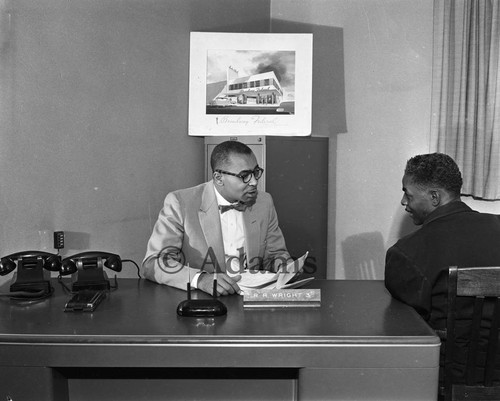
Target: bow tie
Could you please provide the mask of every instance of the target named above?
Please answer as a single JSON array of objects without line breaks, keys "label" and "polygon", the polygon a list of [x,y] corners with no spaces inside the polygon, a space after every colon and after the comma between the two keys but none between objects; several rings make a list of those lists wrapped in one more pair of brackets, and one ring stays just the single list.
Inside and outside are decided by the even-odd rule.
[{"label": "bow tie", "polygon": [[219,209],[222,215],[225,212],[233,209],[237,211],[245,211],[248,205],[244,203],[240,202],[238,202],[228,205],[219,205]]}]

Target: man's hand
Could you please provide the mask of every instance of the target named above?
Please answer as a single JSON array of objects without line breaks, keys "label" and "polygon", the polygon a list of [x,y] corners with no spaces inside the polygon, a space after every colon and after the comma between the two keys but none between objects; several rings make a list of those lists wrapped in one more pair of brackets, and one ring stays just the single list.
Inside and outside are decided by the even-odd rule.
[{"label": "man's hand", "polygon": [[[242,277],[239,275],[231,277],[224,273],[217,273],[217,295],[225,295],[238,294],[240,293],[240,289],[237,283]],[[199,289],[207,293],[212,294],[213,290],[214,273],[204,273],[199,276],[197,285],[198,289]]]}]

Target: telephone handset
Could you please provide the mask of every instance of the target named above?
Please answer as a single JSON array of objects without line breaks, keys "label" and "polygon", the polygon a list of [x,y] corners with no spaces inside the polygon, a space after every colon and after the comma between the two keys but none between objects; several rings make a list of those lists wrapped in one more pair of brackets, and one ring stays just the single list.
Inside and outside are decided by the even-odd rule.
[{"label": "telephone handset", "polygon": [[88,251],[71,256],[63,259],[60,273],[62,276],[76,273],[74,279],[72,287],[73,291],[85,290],[90,289],[95,290],[110,289],[109,281],[106,274],[102,269],[105,267],[117,272],[122,271],[122,262],[120,256],[109,252],[93,251]]},{"label": "telephone handset", "polygon": [[106,267],[117,272],[121,272],[122,265],[120,256],[112,253],[96,251],[88,251],[65,258],[62,262],[61,275],[67,275],[75,272],[79,269],[85,270]]},{"label": "telephone handset", "polygon": [[22,261],[22,267],[26,269],[33,269],[37,267],[42,267],[49,271],[59,271],[61,266],[61,260],[59,255],[41,251],[22,251],[5,256],[0,259],[0,275],[6,275],[15,269]]},{"label": "telephone handset", "polygon": [[3,276],[11,272],[17,268],[17,270],[10,286],[11,293],[5,294],[13,297],[18,295],[19,298],[45,297],[51,294],[52,290],[50,283],[50,271],[59,272],[61,268],[61,257],[58,255],[41,251],[22,251],[5,256],[0,259],[0,275]]}]

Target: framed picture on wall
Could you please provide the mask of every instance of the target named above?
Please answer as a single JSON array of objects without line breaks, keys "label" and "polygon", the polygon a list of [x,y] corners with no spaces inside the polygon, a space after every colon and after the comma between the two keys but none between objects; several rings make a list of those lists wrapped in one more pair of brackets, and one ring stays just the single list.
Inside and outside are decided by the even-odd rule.
[{"label": "framed picture on wall", "polygon": [[312,34],[219,33],[209,32],[192,32],[190,43],[189,121],[189,136],[218,136],[265,135],[306,136],[311,134],[312,72]]}]

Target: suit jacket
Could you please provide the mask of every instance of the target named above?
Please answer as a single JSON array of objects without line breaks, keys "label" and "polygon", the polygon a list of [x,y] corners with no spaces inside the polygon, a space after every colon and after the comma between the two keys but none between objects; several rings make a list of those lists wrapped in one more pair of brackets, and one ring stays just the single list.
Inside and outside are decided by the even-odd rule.
[{"label": "suit jacket", "polygon": [[[438,208],[428,216],[420,229],[401,239],[386,252],[385,283],[387,288],[394,297],[412,306],[444,339],[445,335],[447,307],[447,282],[449,266],[467,267],[500,265],[500,216],[480,213],[473,210],[458,200]],[[472,310],[472,305],[469,301],[458,300],[459,308],[465,315]],[[465,354],[457,353],[457,373],[461,370],[465,361]],[[465,322],[461,332],[466,336],[470,323]],[[460,343],[460,338],[456,340]]]},{"label": "suit jacket", "polygon": [[[211,272],[215,269],[225,271],[226,267],[219,211],[213,181],[190,188],[174,191],[167,195],[147,246],[147,250],[143,263],[144,274],[146,278],[159,283],[185,289],[189,278],[201,270]],[[247,262],[250,267],[258,266],[263,269],[269,269],[274,262],[287,261],[290,257],[281,231],[278,225],[277,215],[270,194],[260,191],[256,203],[243,212]]]}]

